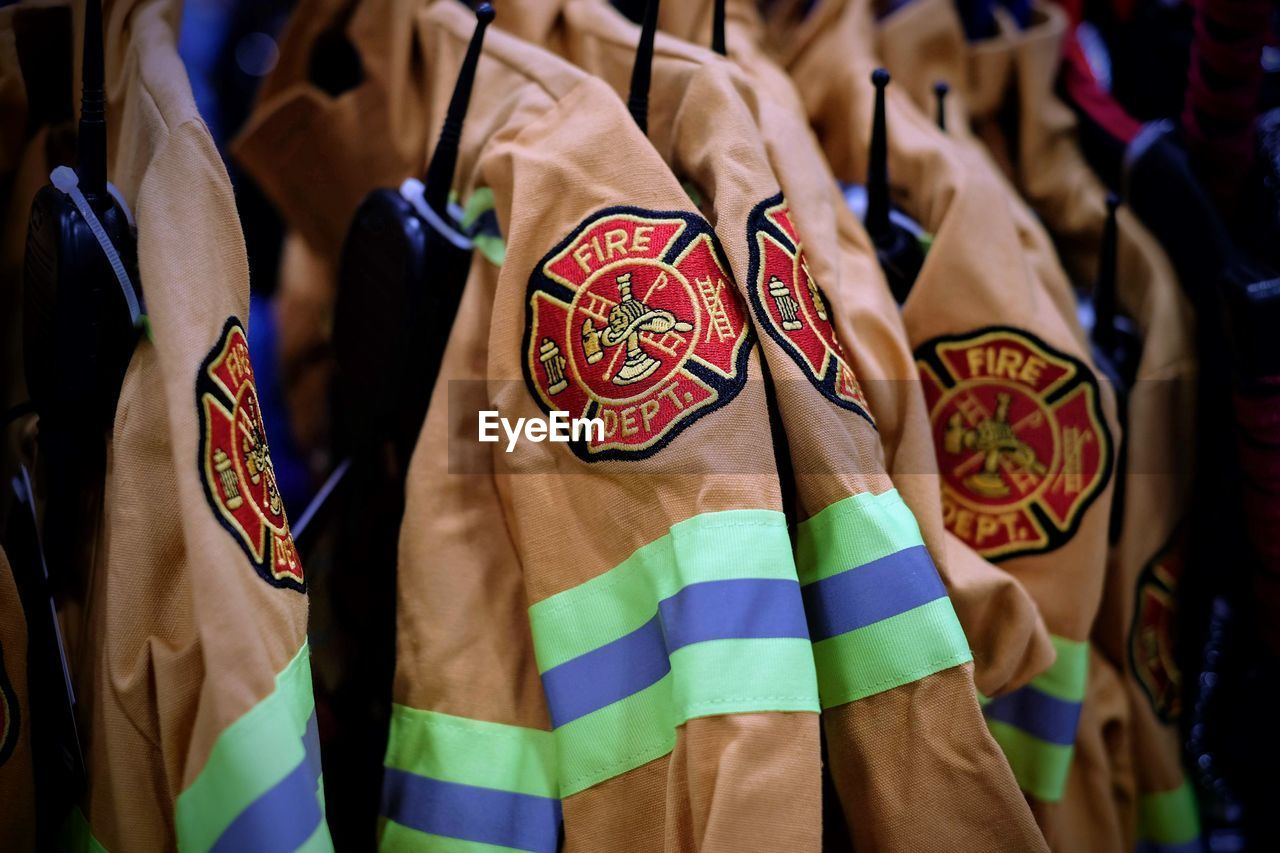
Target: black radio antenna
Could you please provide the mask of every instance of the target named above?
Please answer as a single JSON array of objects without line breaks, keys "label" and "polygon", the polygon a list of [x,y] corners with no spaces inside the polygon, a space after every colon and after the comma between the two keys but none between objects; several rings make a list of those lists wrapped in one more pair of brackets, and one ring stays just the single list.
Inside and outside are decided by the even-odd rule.
[{"label": "black radio antenna", "polygon": [[462,130],[468,108],[486,28],[495,18],[494,6],[485,1],[475,9],[477,22],[462,63],[438,142],[426,171],[424,198],[426,203],[442,220],[447,221],[448,198],[453,182]]},{"label": "black radio antenna", "polygon": [[872,71],[871,80],[876,89],[873,125],[868,159],[867,192],[867,205],[864,223],[869,235],[878,241],[885,239],[890,230],[890,197],[888,177],[887,131],[885,112],[885,90],[891,79],[888,71],[882,67]]},{"label": "black radio antenna", "polygon": [[946,81],[941,80],[934,82],[933,91],[935,96],[936,108],[936,123],[939,129],[945,132],[946,128],[945,100],[949,90],[949,86]]},{"label": "black radio antenna", "polygon": [[77,165],[78,185],[89,203],[100,204],[109,199],[107,191],[107,148],[105,106],[103,29],[101,0],[87,0],[86,4],[82,60],[82,98],[77,141]]},{"label": "black radio antenna", "polygon": [[628,109],[643,133],[647,134],[648,100],[651,78],[654,45],[659,7],[659,0],[648,0],[633,68],[628,103]]},{"label": "black radio antenna", "polygon": [[1099,256],[1099,262],[1094,293],[1095,322],[1094,327],[1094,339],[1105,348],[1116,344],[1117,292],[1116,268],[1117,262],[1117,209],[1121,201],[1115,193],[1109,193],[1106,199],[1107,212]]},{"label": "black radio antenna", "polygon": [[725,14],[726,0],[715,0],[713,12],[712,33],[712,50],[722,56],[727,55],[725,36]]}]

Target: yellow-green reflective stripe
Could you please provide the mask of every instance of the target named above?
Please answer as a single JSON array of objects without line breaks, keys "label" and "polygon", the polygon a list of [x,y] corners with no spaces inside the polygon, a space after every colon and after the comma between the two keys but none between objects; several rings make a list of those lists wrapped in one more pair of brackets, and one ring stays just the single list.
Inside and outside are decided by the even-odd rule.
[{"label": "yellow-green reflective stripe", "polygon": [[813,645],[822,707],[829,708],[895,688],[973,659],[949,599],[941,598],[913,609]]},{"label": "yellow-green reflective stripe", "polygon": [[597,577],[533,605],[529,611],[539,669],[543,672],[623,637],[646,624],[657,612],[658,602],[697,582],[735,579],[797,579],[786,522],[782,513],[763,510],[730,510],[699,515],[673,525],[668,534],[640,548],[618,566]]},{"label": "yellow-green reflective stripe", "polygon": [[1084,701],[1087,685],[1088,643],[1069,640],[1052,634],[1050,639],[1057,653],[1054,663],[1044,672],[1034,678],[1030,683],[1043,692],[1062,700],[1080,702]]},{"label": "yellow-green reflective stripe", "polygon": [[1182,785],[1171,791],[1142,795],[1139,799],[1139,838],[1163,845],[1179,845],[1195,840],[1201,834],[1198,809],[1194,793],[1188,783],[1184,781]]},{"label": "yellow-green reflective stripe", "polygon": [[463,210],[460,222],[461,230],[469,236],[477,250],[495,266],[501,267],[505,261],[506,242],[501,234],[481,231],[475,229],[477,221],[481,216],[495,208],[495,200],[492,190],[486,186],[478,189],[469,197]]},{"label": "yellow-green reflective stripe", "polygon": [[[1043,802],[1056,802],[1063,796],[1073,747],[1066,743],[1053,743],[1035,735],[1015,723],[1020,722],[1029,727],[1035,726],[1036,719],[994,719],[1000,715],[990,703],[984,707],[988,714],[988,727],[1004,752],[1022,789]],[[1035,690],[1062,702],[1081,703],[1086,693],[1088,670],[1088,644],[1050,635],[1057,654],[1054,663],[1020,690]],[[996,702],[1007,702],[1003,696]]]},{"label": "yellow-green reflective stripe", "polygon": [[501,267],[505,263],[506,244],[505,239],[498,235],[478,234],[472,238],[473,244],[490,263],[497,267]]},{"label": "yellow-green reflective stripe", "polygon": [[1049,803],[1058,801],[1062,798],[1073,752],[1073,747],[1046,742],[1004,722],[988,719],[987,724],[992,735],[1003,751],[1021,789],[1041,801]]},{"label": "yellow-green reflective stripe", "polygon": [[674,748],[676,736],[674,716],[670,698],[672,676],[668,675],[643,690],[560,727],[555,733],[558,749],[560,790],[562,799],[666,754]]},{"label": "yellow-green reflective stripe", "polygon": [[[695,717],[770,711],[819,711],[814,660],[809,640],[800,638],[771,638],[767,639],[725,639],[701,642],[678,649],[670,655],[672,671],[672,701],[677,725]],[[744,661],[750,661],[750,667],[743,667]]]},{"label": "yellow-green reflective stripe", "polygon": [[[322,821],[308,839],[294,853],[331,853],[334,848],[326,822]],[[323,791],[323,782],[320,787]]]},{"label": "yellow-green reflective stripe", "polygon": [[63,827],[59,849],[68,853],[108,853],[107,849],[95,838],[89,825],[80,807],[76,806],[72,810]]},{"label": "yellow-green reflective stripe", "polygon": [[[314,708],[308,646],[304,643],[290,663],[276,676],[275,690],[219,734],[204,768],[190,786],[178,796],[176,804],[176,826],[179,846],[188,850],[207,850],[214,844],[222,833],[245,809],[306,761],[303,737]],[[317,787],[316,795],[323,816],[323,792]]]},{"label": "yellow-green reflective stripe", "polygon": [[863,493],[840,500],[798,525],[796,541],[796,563],[800,582],[806,585],[888,556],[904,549],[923,544],[916,520],[896,490],[892,489],[878,495]]},{"label": "yellow-green reflective stripe", "polygon": [[817,712],[818,704],[811,647],[806,639],[718,639],[689,645],[671,653],[671,672],[649,687],[555,729],[560,779],[560,796],[565,797],[640,766],[671,751],[675,743],[677,726],[694,717],[770,711]]},{"label": "yellow-green reflective stripe", "polygon": [[475,190],[468,199],[464,207],[460,224],[463,230],[469,229],[481,215],[495,208],[495,198],[492,189],[487,187],[482,187]]},{"label": "yellow-green reflective stripe", "polygon": [[385,765],[420,775],[448,782],[551,798],[557,797],[555,745],[554,736],[548,731],[470,719],[396,704],[393,708]]},{"label": "yellow-green reflective stripe", "polygon": [[379,845],[380,853],[418,853],[418,851],[430,851],[430,853],[512,853],[514,848],[459,839],[422,832],[383,818],[380,822]]}]

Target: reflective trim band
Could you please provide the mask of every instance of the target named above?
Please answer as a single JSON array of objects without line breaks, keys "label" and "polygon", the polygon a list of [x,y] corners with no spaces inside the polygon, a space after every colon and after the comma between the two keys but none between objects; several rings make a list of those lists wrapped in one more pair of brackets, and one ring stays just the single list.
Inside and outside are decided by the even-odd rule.
[{"label": "reflective trim band", "polygon": [[315,736],[313,699],[308,646],[304,644],[289,664],[276,677],[275,690],[229,726],[217,738],[205,766],[191,785],[178,796],[175,811],[178,845],[185,850],[207,850],[266,846],[270,849],[292,849],[304,846],[327,850],[333,849],[323,818],[323,798]]},{"label": "reflective trim band", "polygon": [[557,728],[646,688],[665,676],[671,670],[659,617],[655,616],[637,630],[607,645],[553,668],[542,674],[542,681],[553,726]]},{"label": "reflective trim band", "polygon": [[529,610],[536,654],[556,738],[560,796],[565,797],[659,757],[674,748],[676,727],[693,717],[768,711],[818,711],[817,678],[787,526],[781,512],[734,510],[703,514],[673,525],[668,534],[640,548],[611,571],[532,606]]},{"label": "reflective trim band", "polygon": [[539,670],[543,673],[565,662],[595,650],[643,627],[658,611],[658,603],[697,583],[748,578],[796,580],[795,564],[785,519],[781,512],[758,510],[734,510],[701,514],[673,525],[668,534],[638,549],[618,566],[591,580],[532,605],[529,612]]},{"label": "reflective trim band", "polygon": [[1167,851],[1200,850],[1200,823],[1197,803],[1194,792],[1185,780],[1178,788],[1165,792],[1140,795],[1138,802],[1138,833],[1140,849],[1155,851]]},{"label": "reflective trim band", "polygon": [[559,787],[562,797],[566,797],[667,754],[674,748],[676,737],[674,715],[671,710],[671,678],[669,674],[655,684],[556,730]]},{"label": "reflective trim band", "polygon": [[1000,721],[1020,728],[1027,733],[1047,742],[1067,746],[1074,745],[1082,704],[1059,699],[1028,685],[989,702],[983,710],[989,719]]},{"label": "reflective trim band", "polygon": [[1204,849],[1202,841],[1198,838],[1191,841],[1175,844],[1164,844],[1140,839],[1135,848],[1138,853],[1203,853]]},{"label": "reflective trim band", "polygon": [[1089,646],[1087,642],[1074,641],[1051,634],[1051,640],[1056,652],[1055,660],[1048,670],[1034,678],[1030,683],[1042,692],[1067,701],[1082,702],[1086,696],[1087,682]]},{"label": "reflective trim band", "polygon": [[464,231],[470,231],[483,214],[493,211],[496,206],[495,195],[490,187],[479,187],[471,194],[463,208],[459,223]]},{"label": "reflective trim band", "polygon": [[1050,803],[1059,801],[1064,793],[1067,774],[1071,763],[1073,748],[1044,741],[1002,721],[988,719],[987,724],[992,735],[1003,751],[1021,789],[1042,802]]},{"label": "reflective trim band", "polygon": [[471,719],[394,704],[386,758],[381,813],[387,820],[380,838],[381,849],[482,850],[556,850],[561,814],[555,778],[555,741],[550,731]]},{"label": "reflective trim band", "polygon": [[555,741],[550,731],[470,719],[396,704],[393,708],[385,766],[444,781],[544,797],[556,797],[555,762]]},{"label": "reflective trim band", "polygon": [[560,800],[443,781],[388,767],[384,774],[382,812],[390,821],[426,833],[519,850],[553,853],[557,850],[561,817]]},{"label": "reflective trim band", "polygon": [[66,853],[108,853],[105,847],[95,838],[83,812],[80,807],[76,806],[71,811],[63,827],[57,848]]},{"label": "reflective trim band", "polygon": [[923,543],[916,520],[895,489],[878,495],[863,493],[839,501],[797,526],[797,564],[815,656],[822,707],[829,708],[900,686],[973,659],[942,582]]},{"label": "reflective trim band", "polygon": [[1088,678],[1088,643],[1050,636],[1058,654],[1053,665],[1022,688],[990,701],[983,709],[992,733],[1003,748],[1021,788],[1043,802],[1055,802],[1060,799],[1065,786]]},{"label": "reflective trim band", "polygon": [[655,683],[638,692],[555,729],[561,796],[566,797],[667,754],[674,746],[677,726],[689,719],[702,716],[773,711],[818,711],[812,650],[807,639],[728,639],[703,642],[678,649],[670,655],[671,671]]},{"label": "reflective trim band", "polygon": [[798,582],[790,579],[734,579],[699,583],[686,587],[674,596],[659,602],[659,611],[667,648],[672,651],[697,643],[721,639],[788,638],[809,639],[805,615],[800,599]]},{"label": "reflective trim band", "polygon": [[380,853],[422,853],[426,851],[433,853],[510,853],[514,848],[458,839],[426,833],[396,823],[385,819],[380,820],[378,847]]},{"label": "reflective trim band", "polygon": [[817,642],[867,626],[946,596],[946,591],[926,550],[923,545],[912,547],[805,586],[803,592],[811,638]]},{"label": "reflective trim band", "polygon": [[878,495],[863,493],[840,500],[798,525],[796,544],[797,571],[803,586],[872,562],[923,543],[916,520],[895,488]]},{"label": "reflective trim band", "polygon": [[660,680],[671,668],[668,655],[690,645],[724,639],[786,638],[808,639],[798,584],[792,579],[735,579],[695,583],[657,604],[658,613],[640,628],[602,647],[545,671],[542,678],[553,723],[556,728],[641,690]]},{"label": "reflective trim band", "polygon": [[[234,853],[245,850],[295,850],[303,846],[323,822],[316,793],[321,773],[317,723],[314,710],[309,718],[303,740],[307,758],[295,767],[292,772],[243,810],[219,836],[211,849],[217,853]],[[281,820],[281,816],[291,810],[302,812],[295,819]]]},{"label": "reflective trim band", "polygon": [[505,260],[506,242],[501,233],[496,215],[494,194],[490,188],[484,187],[478,189],[468,198],[465,208],[461,210],[460,226],[481,253],[495,266],[501,267]]},{"label": "reflective trim band", "polygon": [[971,661],[972,656],[949,599],[943,598],[854,631],[813,644],[813,651],[818,675],[821,700],[824,709],[854,701],[913,682],[945,669]]}]

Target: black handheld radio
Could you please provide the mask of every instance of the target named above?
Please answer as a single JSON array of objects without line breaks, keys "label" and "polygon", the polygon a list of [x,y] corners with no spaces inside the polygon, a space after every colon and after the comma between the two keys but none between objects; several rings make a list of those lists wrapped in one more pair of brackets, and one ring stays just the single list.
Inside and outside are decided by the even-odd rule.
[{"label": "black handheld radio", "polygon": [[76,168],[58,167],[34,199],[29,220],[23,274],[25,375],[33,407],[39,416],[38,442],[45,470],[47,501],[44,538],[55,587],[66,581],[76,560],[73,549],[83,545],[94,515],[105,459],[105,434],[112,422],[121,384],[141,326],[140,300],[136,286],[136,241],[127,212],[108,187],[101,0],[86,3],[82,104],[78,135]]},{"label": "black handheld radio", "polygon": [[483,3],[476,9],[477,25],[463,61],[438,142],[423,181],[410,177],[399,187],[371,191],[358,208],[342,249],[335,309],[334,342],[339,374],[339,390],[351,421],[348,426],[356,446],[392,440],[401,478],[419,433],[469,271],[472,243],[455,225],[448,206],[461,133],[486,28],[495,16],[491,4]]},{"label": "black handheld radio", "polygon": [[143,321],[136,281],[136,240],[127,211],[108,186],[101,0],[86,2],[83,54],[83,87],[75,169],[60,165],[36,195],[30,212],[23,271],[23,340],[26,383],[38,421],[38,445],[44,473],[45,512],[43,536],[37,529],[34,490],[25,470],[13,482],[17,506],[5,533],[28,622],[30,699],[39,712],[32,715],[32,746],[35,759],[42,845],[56,832],[83,783],[84,772],[75,723],[75,699],[55,611],[57,591],[82,580],[80,558],[92,540],[104,473],[107,431],[111,426],[123,377]]},{"label": "black handheld radio", "polygon": [[83,435],[106,428],[113,418],[120,385],[140,328],[140,301],[136,286],[136,240],[126,210],[109,190],[106,172],[107,157],[101,0],[86,3],[82,101],[76,169],[55,168],[51,183],[37,192],[30,215],[24,266],[24,356],[26,377],[33,404],[41,416],[41,441],[49,429]]},{"label": "black handheld radio", "polygon": [[338,272],[333,335],[337,372],[334,391],[342,417],[336,424],[343,446],[334,448],[347,456],[303,515],[303,520],[322,510],[336,515],[336,567],[327,581],[333,625],[343,639],[337,665],[348,674],[326,701],[333,727],[325,743],[327,797],[344,800],[348,807],[329,819],[336,846],[364,846],[368,828],[379,814],[382,762],[390,720],[390,703],[369,701],[370,696],[390,696],[395,666],[396,561],[408,463],[422,427],[471,266],[472,242],[454,223],[449,203],[461,132],[480,55],[484,30],[494,17],[492,5],[483,2],[477,10],[477,24],[466,53],[440,135],[423,180],[411,176],[398,187],[372,190],[358,207],[343,244]]}]

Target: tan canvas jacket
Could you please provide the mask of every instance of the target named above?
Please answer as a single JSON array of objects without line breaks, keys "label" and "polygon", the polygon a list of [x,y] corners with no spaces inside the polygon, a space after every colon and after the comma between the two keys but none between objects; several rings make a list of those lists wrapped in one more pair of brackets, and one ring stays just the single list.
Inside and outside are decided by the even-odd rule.
[{"label": "tan canvas jacket", "polygon": [[[1096,381],[1074,312],[1074,298],[1042,232],[981,154],[953,143],[910,103],[906,91],[888,91],[889,169],[898,202],[933,235],[932,247],[914,289],[903,307],[903,317],[919,362],[944,484],[944,512],[950,529],[1018,578],[1036,600],[1059,653],[1054,666],[1027,687],[992,702],[986,709],[989,724],[1035,807],[1062,799],[1088,676],[1088,638],[1103,589],[1116,427],[1111,393]],[[782,38],[776,21],[773,44],[794,78],[838,178],[859,181],[865,168],[873,92],[867,78],[877,62],[871,43],[872,19],[866,4],[822,3]]]},{"label": "tan canvas jacket", "polygon": [[36,850],[34,784],[30,741],[31,708],[27,700],[27,624],[11,568],[4,551],[0,548],[0,847],[20,853]]},{"label": "tan canvas jacket", "polygon": [[[841,290],[834,321],[849,342],[846,346],[876,418],[891,478],[915,514],[952,599],[974,655],[976,686],[984,696],[995,696],[1020,687],[1051,664],[1055,653],[1035,604],[1016,580],[981,556],[944,527],[940,485],[928,416],[901,314],[883,282],[868,235],[846,207],[807,120],[798,94],[786,73],[759,46],[761,23],[753,8],[732,2],[727,8],[727,54],[742,73],[734,79],[745,102],[752,107],[773,168],[797,202],[797,217],[808,217],[822,237],[815,244],[839,246],[839,261],[826,288]],[[663,5],[659,23],[663,29],[699,43],[709,43],[712,2]],[[845,283],[869,281],[877,285],[845,287]],[[825,253],[817,254],[810,265],[825,263]]]},{"label": "tan canvas jacket", "polygon": [[[382,846],[415,849],[468,841],[538,850],[555,849],[561,832],[567,849],[692,849],[760,844],[776,849],[817,849],[821,794],[817,680],[779,489],[755,339],[736,293],[719,242],[608,87],[535,48],[490,31],[465,129],[457,181],[462,202],[490,196],[506,245],[501,267],[477,252],[433,404],[408,477],[400,563],[396,700],[384,788]],[[410,33],[425,68],[401,64],[373,72],[398,91],[411,87],[424,119],[421,132],[401,135],[423,153],[393,179],[359,172],[362,160],[336,145],[324,160],[285,159],[246,136],[241,154],[301,189],[314,168],[351,169],[368,188],[419,173],[432,144],[474,21],[458,4],[442,3],[414,11]],[[553,406],[578,415],[598,413],[607,433],[571,445],[519,442],[512,453],[476,441],[476,410],[487,407],[509,418],[538,416]],[[265,101],[255,133],[274,134],[279,114]],[[395,51],[364,41],[370,65]],[[367,3],[356,12],[376,19],[392,10]],[[627,311],[635,309],[636,343],[628,344]]]},{"label": "tan canvas jacket", "polygon": [[[863,267],[836,271],[836,241],[805,239],[803,227],[824,236],[836,230],[831,206],[834,183],[823,183],[815,194],[801,168],[775,167],[759,131],[752,111],[738,93],[751,97],[752,86],[732,65],[696,48],[660,38],[651,97],[650,137],[675,171],[696,186],[726,245],[742,247],[728,252],[740,281],[745,279],[757,326],[772,331],[763,348],[775,388],[795,476],[802,576],[809,530],[833,516],[832,488],[864,499],[886,488],[874,479],[858,443],[880,443],[861,421],[845,417],[817,392],[824,391],[822,360],[806,350],[805,325],[825,330],[824,314],[839,318],[844,300],[856,305],[859,292],[876,286],[882,299],[889,298],[879,275]],[[865,772],[865,756],[873,738],[881,747],[891,726],[876,722],[914,714],[887,710],[894,702],[931,702],[902,687],[838,707],[824,697],[830,760],[856,845],[876,848],[911,847],[932,833],[940,822],[955,843],[1018,848],[1032,844],[1037,832],[1012,821],[1022,808],[997,794],[1000,777],[1009,778],[1002,761],[976,758],[987,781],[976,786],[983,793],[974,801],[955,797],[955,790],[976,787],[953,778],[954,761],[923,759],[911,789],[904,788],[905,776],[886,766],[882,774]],[[566,55],[612,83],[623,94],[627,89],[638,30],[599,3],[567,3],[555,34],[527,33],[532,40],[562,45]],[[755,196],[771,197],[784,174],[783,188],[794,186],[802,198],[826,201],[808,210],[789,204],[786,216],[800,274],[818,284],[818,269],[830,270],[800,328],[790,329],[765,287],[788,273],[777,264],[788,255],[769,256],[781,245],[766,228],[753,228]],[[910,739],[963,753],[984,739],[981,728],[953,737],[927,724]],[[858,333],[845,333],[852,347],[837,345],[842,367],[860,363],[858,349],[871,349]],[[761,98],[754,102],[761,124],[787,122],[780,104]],[[866,598],[903,595],[905,574],[866,590]],[[976,706],[961,704],[937,717],[955,721],[970,713],[977,723]],[[865,312],[856,328],[874,337],[877,318]],[[903,643],[904,658],[912,646],[930,642],[923,633]],[[912,814],[933,814],[931,829],[912,822]],[[851,513],[842,526],[857,531],[861,520]],[[802,120],[792,125],[811,146]],[[935,790],[919,784],[921,776],[935,780]],[[905,757],[913,751],[905,745],[894,752]],[[898,389],[884,387],[880,399]],[[898,323],[891,302],[888,316]],[[896,412],[889,428],[898,430]]]},{"label": "tan canvas jacket", "polygon": [[[1085,705],[1125,707],[1103,697],[1122,688],[1129,708],[1114,715],[1086,710],[1067,798],[1050,839],[1058,849],[1131,849],[1135,843],[1195,844],[1198,834],[1194,797],[1182,774],[1177,730],[1179,675],[1173,655],[1177,586],[1183,555],[1191,478],[1187,448],[1194,443],[1193,401],[1195,368],[1193,318],[1168,259],[1156,241],[1126,209],[1118,213],[1117,289],[1122,311],[1136,322],[1144,341],[1128,411],[1124,522],[1111,549],[1107,583],[1093,638],[1099,649],[1098,668],[1110,670],[1090,691]],[[952,133],[964,142],[984,145],[1049,229],[1078,288],[1088,290],[1097,275],[1105,216],[1104,188],[1086,164],[1075,137],[1076,119],[1053,91],[1066,17],[1056,5],[1037,6],[1031,27],[1020,32],[1001,15],[1001,35],[969,45],[951,5],[925,0],[905,6],[879,23],[879,50],[923,109],[934,79],[951,81]],[[1007,139],[995,114],[1016,107],[1017,135]],[[1111,756],[1117,732],[1124,727],[1132,756]],[[1091,723],[1112,733],[1104,735],[1085,731]]]},{"label": "tan canvas jacket", "polygon": [[108,117],[112,157],[109,173],[137,219],[140,284],[149,324],[128,365],[109,441],[103,509],[84,576],[74,584],[84,595],[62,602],[60,613],[79,705],[78,726],[88,772],[87,789],[67,828],[66,845],[74,849],[142,850],[267,847],[323,849],[327,845],[305,631],[307,614],[304,579],[275,486],[243,330],[248,306],[248,273],[231,188],[212,141],[198,114],[176,48],[177,4],[156,1],[106,4]]}]

